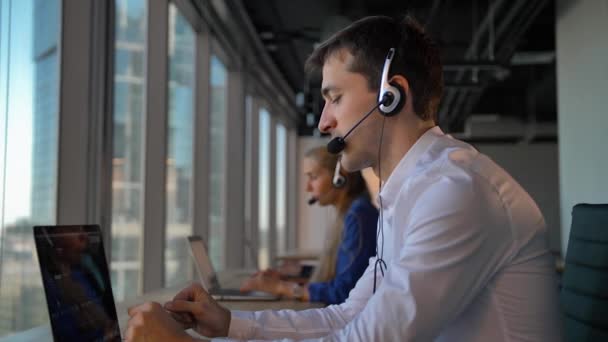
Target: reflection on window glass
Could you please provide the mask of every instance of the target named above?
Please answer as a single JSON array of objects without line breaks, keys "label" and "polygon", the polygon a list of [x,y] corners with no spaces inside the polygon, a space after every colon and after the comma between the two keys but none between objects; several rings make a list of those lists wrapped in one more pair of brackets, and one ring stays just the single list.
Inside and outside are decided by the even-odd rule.
[{"label": "reflection on window glass", "polygon": [[195,68],[194,59],[195,35],[193,30],[186,19],[182,16],[174,5],[170,3],[169,12],[169,51],[168,118],[166,196],[166,221],[165,274],[165,285],[170,286],[181,284],[192,278],[192,270],[187,245],[187,236],[192,235],[192,200],[193,178],[193,135],[194,119],[193,115],[194,105],[194,80]]},{"label": "reflection on window glass", "polygon": [[282,124],[278,124],[276,130],[276,217],[277,237],[276,246],[278,255],[286,252],[286,228],[287,198],[286,194],[287,166],[287,157],[286,153],[287,149],[287,134],[286,129]]},{"label": "reflection on window glass", "polygon": [[258,192],[259,218],[258,225],[259,233],[258,240],[259,244],[258,257],[258,265],[260,269],[265,269],[270,266],[269,243],[270,222],[269,218],[270,212],[270,148],[271,122],[271,118],[269,112],[263,108],[260,110],[259,125],[259,149],[258,153],[259,159],[259,183]]},{"label": "reflection on window glass", "polygon": [[60,0],[0,0],[0,336],[31,328],[49,321],[31,227],[38,224],[54,224],[56,218],[58,136],[59,58]]},{"label": "reflection on window glass", "polygon": [[226,153],[225,146],[226,139],[225,135],[226,129],[227,103],[227,72],[225,67],[222,63],[216,56],[212,56],[211,61],[211,72],[210,76],[211,86],[210,138],[209,140],[210,146],[210,195],[209,199],[210,203],[209,249],[210,257],[215,268],[218,270],[224,269],[225,214],[224,210],[225,196],[225,173]]},{"label": "reflection on window glass", "polygon": [[112,284],[115,296],[118,301],[137,295],[140,284],[142,229],[143,217],[144,135],[145,117],[144,113],[145,83],[144,72],[145,68],[146,14],[146,0],[115,0],[115,29],[114,86],[112,192],[112,232],[111,255]]}]

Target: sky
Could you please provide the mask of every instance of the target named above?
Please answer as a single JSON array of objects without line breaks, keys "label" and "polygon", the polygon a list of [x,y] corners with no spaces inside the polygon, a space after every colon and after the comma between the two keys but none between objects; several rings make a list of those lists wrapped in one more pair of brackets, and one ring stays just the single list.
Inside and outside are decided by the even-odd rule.
[{"label": "sky", "polygon": [[[34,66],[32,50],[33,44],[32,36],[33,22],[32,0],[1,0],[0,37],[0,140],[0,148],[0,168],[6,170],[4,179],[0,179],[4,184],[4,198],[0,198],[0,209],[4,211],[2,226],[9,225],[19,218],[30,216],[32,137],[33,75]],[[10,21],[8,11],[9,3],[12,7]],[[8,37],[10,23],[10,45]],[[10,56],[10,66],[6,66]],[[0,171],[0,177],[4,172]]]}]

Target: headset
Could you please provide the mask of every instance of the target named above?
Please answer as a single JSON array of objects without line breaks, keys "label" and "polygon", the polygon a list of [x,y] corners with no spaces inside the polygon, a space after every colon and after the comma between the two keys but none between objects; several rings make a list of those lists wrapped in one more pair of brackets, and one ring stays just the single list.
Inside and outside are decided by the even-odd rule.
[{"label": "headset", "polygon": [[334,173],[332,180],[332,183],[333,187],[338,189],[342,188],[346,185],[347,179],[340,171],[341,169],[341,164],[340,159],[338,159],[336,165]]},{"label": "headset", "polygon": [[[341,153],[346,147],[346,143],[345,139],[366,119],[377,109],[384,118],[393,116],[400,112],[407,100],[405,91],[400,85],[395,82],[388,82],[390,67],[395,56],[395,48],[390,48],[386,57],[382,71],[380,87],[377,104],[366,114],[342,137],[337,137],[333,139],[327,144],[327,148],[330,153],[337,154]],[[376,292],[377,279],[376,275],[378,268],[383,276],[387,266],[383,258],[384,235],[383,232],[383,210],[382,197],[380,194],[382,187],[380,163],[380,159],[385,120],[383,120],[380,134],[380,138],[378,154],[379,201],[380,207],[379,227],[377,235],[376,252],[376,259],[374,267],[374,274],[373,293]],[[339,161],[334,176],[339,172]],[[381,236],[382,240],[381,244],[378,242]]]},{"label": "headset", "polygon": [[[407,101],[405,90],[396,82],[389,82],[388,77],[395,54],[395,48],[390,48],[387,55],[382,68],[382,76],[380,80],[380,90],[378,93],[378,103],[353,126],[346,133],[343,137],[334,137],[327,145],[327,152],[337,154],[343,151],[346,147],[346,138],[366,119],[377,109],[384,118],[393,116],[400,112]],[[378,235],[376,238],[376,261],[374,265],[374,284],[373,293],[376,293],[376,274],[379,268],[383,276],[387,266],[383,258],[384,252],[384,245],[383,212],[382,197],[379,193],[378,197],[380,204],[380,213]],[[384,134],[384,121],[382,121],[382,130],[380,133],[380,145],[378,149],[378,160],[380,160],[380,154],[382,150],[382,138]],[[378,166],[378,187],[382,192],[382,175],[379,163]],[[340,161],[338,160],[334,174],[334,181],[340,173]],[[311,204],[317,201],[312,199],[307,203]],[[378,244],[380,237],[382,237],[382,243]]]},{"label": "headset", "polygon": [[395,48],[391,48],[388,53],[383,68],[381,82],[378,100],[380,113],[387,117],[393,116],[400,112],[406,102],[406,95],[404,90],[397,82],[388,82],[388,78],[391,64],[395,55]]},{"label": "headset", "polygon": [[[341,167],[340,158],[338,158],[332,179],[332,184],[333,188],[337,189],[341,189],[342,188],[346,185],[347,181],[347,177],[340,172],[341,171]],[[315,197],[311,197],[308,201],[308,205],[312,205],[318,202],[319,198]]]},{"label": "headset", "polygon": [[395,82],[388,82],[390,67],[395,56],[395,48],[390,48],[385,60],[382,72],[379,94],[378,95],[378,103],[366,114],[342,137],[336,137],[327,144],[328,151],[333,154],[338,154],[344,150],[346,146],[346,138],[365,120],[377,109],[385,117],[390,117],[399,113],[404,106],[407,100],[405,91],[400,85]]}]

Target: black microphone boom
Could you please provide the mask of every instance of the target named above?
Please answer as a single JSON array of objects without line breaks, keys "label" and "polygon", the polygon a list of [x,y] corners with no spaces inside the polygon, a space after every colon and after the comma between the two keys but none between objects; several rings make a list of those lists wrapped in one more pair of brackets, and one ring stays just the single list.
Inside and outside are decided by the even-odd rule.
[{"label": "black microphone boom", "polygon": [[317,198],[313,197],[308,200],[308,205],[312,205],[316,203],[318,200]]},{"label": "black microphone boom", "polygon": [[327,145],[327,149],[329,153],[334,154],[338,154],[344,150],[346,146],[346,142],[345,140],[352,132],[356,128],[366,119],[381,105],[385,102],[384,100],[378,103],[353,126],[343,137],[336,137],[331,140]]}]

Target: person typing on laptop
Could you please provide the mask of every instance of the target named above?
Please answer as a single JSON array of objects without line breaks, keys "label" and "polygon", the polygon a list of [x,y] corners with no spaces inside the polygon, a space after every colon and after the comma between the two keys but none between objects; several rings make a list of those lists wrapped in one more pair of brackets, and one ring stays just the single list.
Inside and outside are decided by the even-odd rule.
[{"label": "person typing on laptop", "polygon": [[336,220],[327,235],[327,243],[321,257],[320,262],[312,276],[310,282],[304,286],[294,281],[281,280],[277,271],[262,271],[247,279],[242,285],[241,291],[259,290],[272,293],[285,298],[329,304],[339,304],[345,301],[348,295],[366,268],[370,258],[375,255],[378,212],[371,202],[365,181],[359,171],[348,173],[340,170],[339,157],[328,152],[325,145],[307,150],[303,163],[303,167],[306,178],[306,191],[313,195],[309,203],[335,207],[337,214]]},{"label": "person typing on laptop", "polygon": [[443,90],[443,71],[438,47],[413,18],[368,17],[354,23],[317,46],[307,65],[322,69],[322,92],[326,101],[319,124],[320,130],[335,137],[327,147],[342,154],[342,166],[350,171],[371,167],[382,181],[379,197],[380,210],[378,252],[343,304],[297,312],[290,310],[247,312],[226,310],[196,284],[185,289],[164,306],[148,303],[132,308],[127,340],[155,341],[156,330],[170,336],[165,341],[188,340],[175,321],[207,336],[258,340],[285,339],[336,341],[561,341],[557,286],[552,257],[547,247],[545,221],[535,202],[517,182],[491,160],[466,143],[446,136],[437,125],[437,110]]}]

